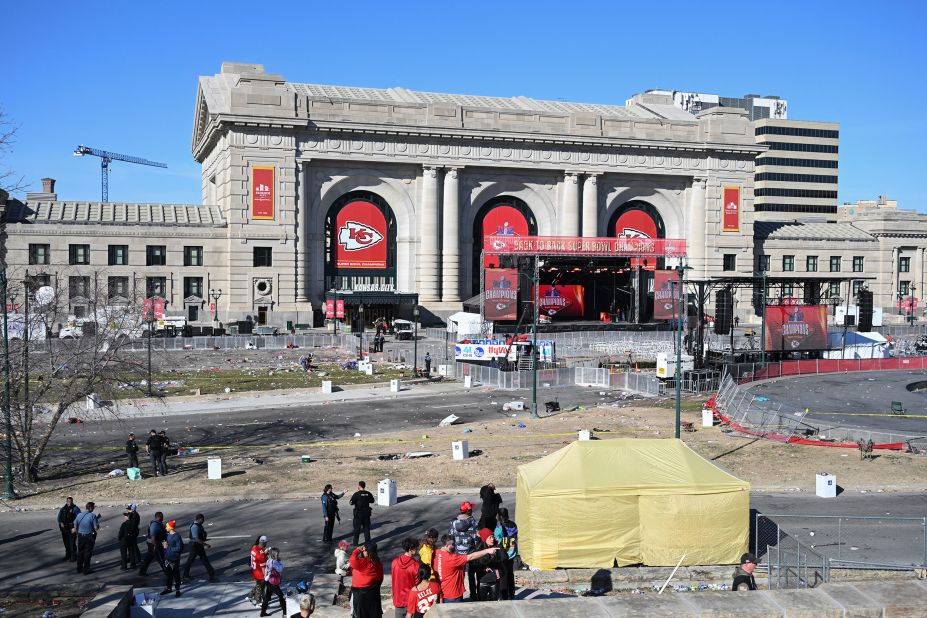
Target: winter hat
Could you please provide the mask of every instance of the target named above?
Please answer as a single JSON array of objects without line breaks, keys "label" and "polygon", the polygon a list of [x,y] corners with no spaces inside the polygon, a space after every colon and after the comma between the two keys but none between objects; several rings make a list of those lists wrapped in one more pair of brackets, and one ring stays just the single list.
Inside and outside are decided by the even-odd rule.
[{"label": "winter hat", "polygon": [[338,544],[338,548],[342,550],[346,550],[350,548],[350,544],[345,540],[341,540]]},{"label": "winter hat", "polygon": [[493,536],[493,532],[487,528],[481,528],[478,533],[481,540],[485,543],[489,537]]},{"label": "winter hat", "polygon": [[460,510],[462,513],[466,513],[472,511],[474,507],[474,505],[468,501],[464,501],[460,506]]},{"label": "winter hat", "polygon": [[176,520],[171,520],[166,523],[166,527],[168,531],[173,531],[175,528],[176,524]]}]

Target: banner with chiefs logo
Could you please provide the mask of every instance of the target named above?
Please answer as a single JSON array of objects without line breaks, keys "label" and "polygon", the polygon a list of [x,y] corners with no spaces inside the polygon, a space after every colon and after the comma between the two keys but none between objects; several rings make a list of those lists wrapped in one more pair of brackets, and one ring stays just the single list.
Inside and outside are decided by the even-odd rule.
[{"label": "banner with chiefs logo", "polygon": [[[506,205],[500,205],[493,208],[484,216],[482,225],[483,231],[483,236],[494,235],[511,237],[516,236],[524,237],[530,235],[528,222],[524,215],[515,207]],[[484,255],[484,268],[494,268],[500,265],[498,256],[492,255]]]},{"label": "banner with chiefs logo", "polygon": [[657,270],[654,274],[654,293],[653,320],[673,320],[679,313],[678,307],[680,296],[680,290],[681,286],[677,283],[679,280],[679,273],[675,270]]},{"label": "banner with chiefs logo", "polygon": [[740,186],[724,186],[723,191],[722,232],[735,232],[739,231],[740,208]]},{"label": "banner with chiefs logo", "polygon": [[518,271],[514,269],[496,269],[492,268],[484,270],[484,319],[493,321],[502,320],[517,320],[518,278]]},{"label": "banner with chiefs logo", "polygon": [[142,318],[146,320],[162,320],[164,316],[164,299],[160,298],[149,298],[143,300]]},{"label": "banner with chiefs logo", "polygon": [[274,205],[274,186],[275,167],[254,166],[252,169],[251,185],[252,189],[252,209],[251,216],[253,220],[271,220],[275,218]]},{"label": "banner with chiefs logo", "polygon": [[385,216],[377,206],[367,201],[359,200],[350,202],[339,211],[336,220],[336,232],[335,261],[337,268],[360,269],[383,269],[387,267],[387,226]]},{"label": "banner with chiefs logo", "polygon": [[[658,235],[656,223],[647,212],[637,209],[631,209],[620,215],[615,223],[615,237],[623,238],[656,239]],[[642,267],[646,270],[656,270],[656,260],[632,258],[631,263],[632,268]]]},{"label": "banner with chiefs logo", "polygon": [[827,348],[827,305],[795,305],[793,306],[770,306],[766,308],[765,319],[765,349],[771,351],[787,351],[819,350]]},{"label": "banner with chiefs logo", "polygon": [[325,300],[325,319],[333,319],[335,316],[335,301],[331,299]]},{"label": "banner with chiefs logo", "polygon": [[580,285],[543,285],[538,286],[538,294],[539,314],[559,318],[566,317],[582,318],[584,314],[584,287]]}]

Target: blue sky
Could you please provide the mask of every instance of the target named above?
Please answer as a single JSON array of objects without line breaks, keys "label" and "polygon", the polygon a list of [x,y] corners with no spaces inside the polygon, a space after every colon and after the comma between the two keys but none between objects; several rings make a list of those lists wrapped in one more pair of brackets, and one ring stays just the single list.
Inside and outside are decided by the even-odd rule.
[{"label": "blue sky", "polygon": [[84,3],[16,2],[6,6],[0,105],[20,127],[14,149],[0,164],[12,168],[38,191],[42,176],[56,177],[61,199],[100,200],[99,159],[72,157],[75,146],[82,144],[168,163],[167,170],[114,162],[110,179],[110,200],[199,203],[199,166],[189,153],[198,75],[218,73],[222,61],[256,62],[294,82],[383,87],[622,104],[630,95],[653,87],[727,94],[777,94],[789,100],[789,118],[841,123],[839,200],[852,201],[888,194],[902,206],[927,212],[924,158],[927,48],[924,30],[927,2],[804,2],[460,2],[327,2],[277,3],[243,2]]}]

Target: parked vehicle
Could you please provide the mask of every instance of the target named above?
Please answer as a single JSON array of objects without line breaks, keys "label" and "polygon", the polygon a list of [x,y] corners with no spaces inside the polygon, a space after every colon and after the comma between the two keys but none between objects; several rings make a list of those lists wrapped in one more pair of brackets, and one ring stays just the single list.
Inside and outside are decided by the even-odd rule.
[{"label": "parked vehicle", "polygon": [[412,340],[414,332],[414,325],[411,321],[400,319],[395,319],[393,322],[393,330],[396,340]]}]

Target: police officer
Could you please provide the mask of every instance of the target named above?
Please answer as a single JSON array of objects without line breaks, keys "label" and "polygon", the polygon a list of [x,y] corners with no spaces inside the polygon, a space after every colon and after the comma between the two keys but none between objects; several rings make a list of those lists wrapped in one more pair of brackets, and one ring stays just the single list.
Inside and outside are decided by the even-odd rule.
[{"label": "police officer", "polygon": [[128,461],[127,468],[138,468],[138,458],[137,454],[139,449],[134,433],[130,433],[125,447]]},{"label": "police officer", "polygon": [[75,519],[73,531],[77,536],[77,565],[76,569],[77,573],[89,574],[93,572],[90,565],[97,532],[99,528],[99,516],[93,512],[96,505],[92,502],[88,502],[85,507],[85,511],[77,515]]},{"label": "police officer", "polygon": [[424,359],[425,371],[426,377],[430,377],[430,374],[432,359],[429,352],[426,352]]},{"label": "police officer", "polygon": [[145,576],[152,560],[156,560],[163,570],[165,567],[163,551],[163,543],[166,538],[166,534],[163,522],[163,513],[159,511],[155,513],[154,519],[149,524],[146,538],[147,546],[147,553],[139,571],[140,576]]},{"label": "police officer", "polygon": [[81,511],[74,503],[73,498],[68,496],[65,505],[59,509],[57,519],[62,539],[66,552],[64,561],[77,561],[76,537],[73,533],[74,523],[77,516]]},{"label": "police officer", "polygon": [[134,564],[137,564],[141,562],[141,553],[138,547],[138,536],[140,528],[140,516],[137,509],[137,505],[133,503],[126,506],[129,520],[132,522],[132,527],[134,531],[134,535],[132,539],[130,548],[133,556],[131,559]]},{"label": "police officer", "polygon": [[207,533],[204,525],[205,519],[204,515],[201,513],[196,515],[193,523],[190,528],[189,537],[191,544],[191,549],[184,570],[184,579],[189,579],[193,561],[196,557],[200,558],[207,571],[210,582],[216,581],[215,572],[208,558],[205,549],[212,547],[207,542]]},{"label": "police officer", "polygon": [[146,443],[146,452],[149,456],[152,467],[152,473],[156,476],[160,476],[160,463],[163,444],[156,430],[152,429]]},{"label": "police officer", "polygon": [[137,568],[137,562],[134,547],[137,547],[136,542],[138,531],[131,516],[131,511],[127,509],[124,513],[124,519],[119,529],[118,536],[121,564],[121,570],[125,571],[129,569],[128,563],[131,562],[131,569]]},{"label": "police officer", "polygon": [[159,433],[159,437],[161,441],[160,468],[160,472],[162,476],[168,474],[167,469],[167,459],[168,453],[172,446],[165,430],[161,430]]},{"label": "police officer", "polygon": [[375,501],[373,495],[366,489],[366,485],[364,481],[358,482],[358,489],[351,497],[349,503],[354,506],[353,519],[353,536],[354,546],[358,545],[359,537],[362,530],[365,538],[365,543],[370,544],[371,506]]}]

